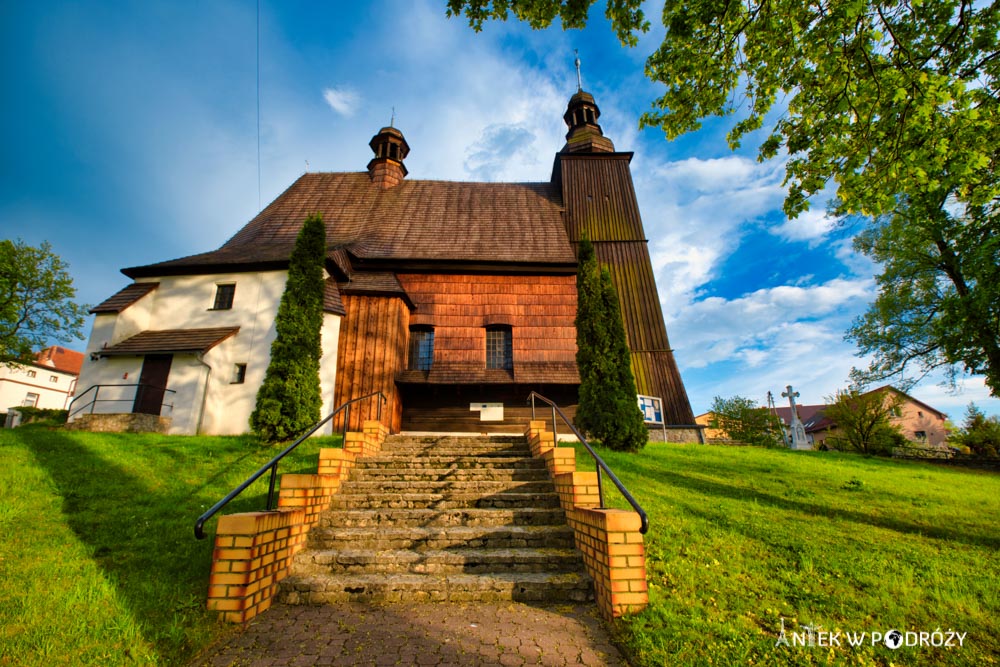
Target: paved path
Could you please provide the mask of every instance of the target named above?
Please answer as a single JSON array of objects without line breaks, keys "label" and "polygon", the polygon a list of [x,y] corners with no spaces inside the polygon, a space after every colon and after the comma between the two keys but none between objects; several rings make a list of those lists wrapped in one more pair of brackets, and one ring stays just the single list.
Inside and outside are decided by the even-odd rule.
[{"label": "paved path", "polygon": [[250,622],[241,633],[191,664],[201,667],[283,667],[348,665],[505,666],[540,665],[561,667],[574,665],[626,667],[627,663],[612,644],[594,605],[531,606],[518,603],[445,603],[374,606],[350,603],[317,607],[276,605]]}]

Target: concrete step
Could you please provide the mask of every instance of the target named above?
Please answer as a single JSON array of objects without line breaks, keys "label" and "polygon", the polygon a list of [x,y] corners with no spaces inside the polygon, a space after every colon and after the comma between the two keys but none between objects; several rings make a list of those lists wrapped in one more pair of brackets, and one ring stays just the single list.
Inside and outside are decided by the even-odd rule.
[{"label": "concrete step", "polygon": [[387,456],[410,459],[434,456],[461,457],[480,457],[484,458],[507,457],[523,458],[532,456],[530,450],[526,448],[509,448],[511,447],[485,449],[450,447],[383,448],[379,451],[378,456]]},{"label": "concrete step", "polygon": [[427,509],[496,508],[559,507],[559,499],[557,493],[533,493],[500,492],[489,495],[474,493],[383,493],[363,495],[359,494],[338,494],[331,498],[330,509]]},{"label": "concrete step", "polygon": [[377,550],[344,548],[339,549],[312,550],[298,554],[293,565],[293,573],[299,575],[324,573],[337,574],[383,574],[404,573],[427,574],[485,574],[505,572],[575,572],[580,569],[581,555],[573,549],[536,548],[482,549],[471,548],[408,550]]},{"label": "concrete step", "polygon": [[490,480],[392,480],[382,479],[380,480],[349,480],[342,483],[340,493],[345,495],[356,494],[372,495],[380,493],[387,494],[397,493],[420,494],[443,494],[492,496],[498,494],[512,493],[525,494],[553,493],[553,484],[549,480],[531,481],[508,480],[504,481]]},{"label": "concrete step", "polygon": [[567,526],[554,526],[399,526],[395,527],[375,526],[342,528],[338,527],[312,528],[308,538],[308,548],[318,550],[340,549],[345,548],[375,550],[435,550],[465,548],[483,549],[544,548],[574,548],[573,531]]},{"label": "concrete step", "polygon": [[380,525],[384,527],[407,526],[536,526],[543,525],[565,527],[565,514],[561,508],[464,508],[440,510],[436,509],[378,509],[330,510],[321,515],[318,527],[324,528],[368,527]]},{"label": "concrete step", "polygon": [[509,600],[527,602],[583,602],[593,599],[591,579],[586,575],[581,573],[495,573],[488,575],[452,574],[392,574],[386,575],[330,574],[291,575],[281,582],[278,601],[288,604],[327,604],[351,601],[371,603],[437,601],[462,602],[493,602]]},{"label": "concrete step", "polygon": [[406,467],[396,468],[380,467],[352,469],[350,480],[355,481],[372,481],[376,480],[401,481],[549,481],[548,472],[543,468],[451,468],[425,468],[413,469]]},{"label": "concrete step", "polygon": [[416,457],[404,456],[392,456],[385,454],[378,454],[373,456],[358,459],[356,469],[388,468],[395,469],[403,467],[413,469],[423,468],[438,469],[537,469],[546,470],[545,464],[543,460],[517,456],[502,456],[480,457],[461,455],[448,456],[434,455]]}]

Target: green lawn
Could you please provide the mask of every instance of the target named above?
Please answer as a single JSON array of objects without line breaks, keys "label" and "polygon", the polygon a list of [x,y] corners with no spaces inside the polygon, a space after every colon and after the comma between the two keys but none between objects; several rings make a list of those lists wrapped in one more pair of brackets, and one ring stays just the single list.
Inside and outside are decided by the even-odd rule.
[{"label": "green lawn", "polygon": [[[647,446],[639,456],[598,451],[651,516],[651,528],[646,538],[651,607],[618,625],[623,643],[641,665],[1000,665],[1000,476],[996,474],[844,454],[659,443]],[[967,633],[961,648],[871,646],[871,632],[887,633],[890,629],[915,632],[954,631]],[[864,648],[852,648],[842,633],[837,646],[776,646],[783,620],[789,642],[806,624],[824,632],[867,633]],[[590,457],[578,446],[579,468],[589,467]],[[612,498],[609,504],[624,507],[623,500]]]},{"label": "green lawn", "polygon": [[[68,432],[30,426],[14,430],[0,430],[0,649],[0,665],[179,665],[217,638],[233,630],[204,610],[215,520],[207,525],[208,538],[197,542],[193,536],[194,519],[280,450],[262,447],[247,437],[178,437]],[[331,445],[331,439],[313,439],[304,444],[284,461],[278,472],[315,471],[317,448]],[[262,510],[266,502],[266,475],[231,504],[224,512]]]},{"label": "green lawn", "polygon": [[[646,538],[652,604],[646,612],[617,624],[623,643],[642,665],[934,664],[981,665],[1000,664],[1000,568],[998,564],[1000,475],[831,453],[809,453],[740,448],[652,444],[638,456],[601,452],[651,514],[651,529]],[[182,664],[215,640],[234,630],[203,610],[212,544],[193,540],[194,518],[275,453],[247,438],[177,437],[75,433],[27,427],[0,433],[0,666]],[[841,632],[956,630],[967,634],[961,649],[871,647],[830,649],[775,646],[782,618],[789,636],[806,624]],[[309,441],[282,472],[314,471],[315,452],[328,441]],[[263,508],[265,479],[234,503],[231,512]]]}]

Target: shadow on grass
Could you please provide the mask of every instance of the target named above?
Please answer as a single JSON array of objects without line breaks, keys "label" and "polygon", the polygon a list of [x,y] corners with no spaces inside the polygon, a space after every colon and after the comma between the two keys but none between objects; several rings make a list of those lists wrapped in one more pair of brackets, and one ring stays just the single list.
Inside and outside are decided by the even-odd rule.
[{"label": "shadow on grass", "polygon": [[706,495],[737,500],[743,502],[747,501],[813,516],[822,516],[920,536],[960,542],[965,544],[983,546],[994,549],[1000,548],[1000,538],[993,536],[969,534],[949,525],[925,525],[890,516],[878,516],[864,512],[832,507],[828,505],[792,499],[753,489],[692,477],[663,469],[657,468],[654,475],[657,482],[668,484]]},{"label": "shadow on grass", "polygon": [[[169,663],[198,650],[211,633],[211,616],[203,609],[213,546],[212,540],[196,541],[193,535],[194,520],[214,499],[211,484],[225,473],[228,464],[219,457],[219,470],[207,482],[182,479],[178,469],[163,471],[174,478],[144,480],[121,465],[104,457],[75,436],[55,430],[26,430],[19,435],[37,461],[47,471],[63,500],[62,511],[68,526],[89,550],[89,555],[115,587],[132,616],[142,627],[143,635]],[[262,507],[266,499],[254,489],[249,489],[231,511],[245,511],[250,507]]]}]

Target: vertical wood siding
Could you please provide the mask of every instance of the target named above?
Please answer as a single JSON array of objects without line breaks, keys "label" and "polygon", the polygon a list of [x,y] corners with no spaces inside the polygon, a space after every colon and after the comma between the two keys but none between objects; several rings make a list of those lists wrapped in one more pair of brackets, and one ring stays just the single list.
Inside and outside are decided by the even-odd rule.
[{"label": "vertical wood siding", "polygon": [[668,424],[685,425],[694,424],[694,417],[669,343],[650,258],[629,168],[629,154],[618,153],[606,155],[560,155],[560,169],[568,235],[575,244],[584,232],[593,243],[598,261],[608,268],[618,293],[639,393],[662,397]]},{"label": "vertical wood siding", "polygon": [[[383,406],[382,421],[394,432],[400,431],[402,416],[402,405],[395,381],[396,374],[405,368],[409,318],[409,310],[400,298],[351,295],[344,295],[343,300],[346,313],[341,324],[338,366],[335,395],[336,404],[377,391],[382,391],[388,402]],[[362,402],[352,406],[348,430],[360,431],[364,420],[378,418],[375,400]],[[334,429],[343,429],[343,419],[339,416],[334,425]]]}]

